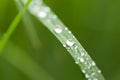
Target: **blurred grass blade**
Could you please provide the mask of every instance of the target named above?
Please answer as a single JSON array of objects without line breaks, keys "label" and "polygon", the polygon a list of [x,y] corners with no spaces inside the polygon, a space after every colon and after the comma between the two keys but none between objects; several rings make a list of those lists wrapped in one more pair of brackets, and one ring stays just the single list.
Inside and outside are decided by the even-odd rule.
[{"label": "blurred grass blade", "polygon": [[[95,63],[91,58],[89,55],[79,42],[74,36],[71,32],[59,19],[52,11],[49,6],[46,6],[44,2],[41,0],[32,0],[32,1],[28,9],[29,9],[30,13],[32,14],[44,24],[58,39],[63,45],[67,50],[73,58],[74,59],[76,64],[78,64],[80,68],[81,68],[83,73],[84,73],[86,78],[89,80],[105,80],[102,74],[101,73],[101,72],[97,67]],[[25,0],[22,1],[25,3]]]},{"label": "blurred grass blade", "polygon": [[[40,40],[38,36],[37,32],[35,28],[34,23],[30,16],[30,14],[26,11],[27,12],[23,15],[23,19],[22,19],[25,26],[26,31],[30,40],[32,44],[32,46],[34,49],[38,49],[38,47],[39,47],[41,43],[40,44]],[[23,7],[23,6],[19,0],[18,0],[16,5],[20,11]]]},{"label": "blurred grass blade", "polygon": [[14,45],[10,42],[9,44],[8,42],[8,44],[3,52],[5,54],[2,54],[2,57],[7,60],[7,61],[18,69],[25,73],[31,80],[54,80],[50,77],[52,76],[49,76],[47,72],[46,72],[36,63],[32,60],[30,56],[26,55],[28,54],[26,53],[19,48],[18,46]]},{"label": "blurred grass blade", "polygon": [[23,14],[24,14],[25,11],[28,7],[31,1],[32,0],[28,0],[28,1],[25,5],[22,11],[20,11],[13,21],[12,23],[9,27],[7,31],[2,38],[0,42],[0,53],[1,53],[8,41],[12,34],[16,28],[21,19]]}]

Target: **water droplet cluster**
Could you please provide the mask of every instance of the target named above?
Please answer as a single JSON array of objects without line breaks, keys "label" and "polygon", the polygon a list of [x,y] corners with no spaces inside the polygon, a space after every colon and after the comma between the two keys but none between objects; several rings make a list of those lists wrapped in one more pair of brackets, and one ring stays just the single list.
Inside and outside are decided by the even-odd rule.
[{"label": "water droplet cluster", "polygon": [[[70,53],[71,51],[71,54],[74,58],[75,59],[75,63],[81,66],[82,71],[85,75],[85,77],[89,80],[100,80],[98,74],[101,74],[101,71],[97,68],[95,63],[90,57],[83,47],[80,45],[72,34],[71,31],[68,30],[68,28],[63,28],[59,27],[59,29],[58,27],[54,28],[54,29],[57,34],[57,35],[61,35],[63,33],[73,36],[74,37],[70,38],[66,35],[63,36],[65,36],[64,39],[65,39],[63,47],[64,46]],[[58,30],[56,30],[56,28],[57,28]]]},{"label": "water droplet cluster", "polygon": [[67,35],[65,36],[66,38],[65,38],[66,40],[63,46],[70,52],[74,51],[75,52],[71,53],[75,60],[75,63],[81,66],[82,71],[85,75],[85,77],[89,80],[101,80],[98,75],[99,74],[100,76],[101,72],[98,68],[97,68],[95,63],[90,57],[83,47],[77,42],[75,38],[72,34],[71,31],[67,30],[69,29],[67,28],[64,29],[63,27],[63,31],[62,28],[58,28],[61,30],[56,31],[56,27],[55,30],[58,35],[62,34],[62,31],[64,32],[65,31],[67,32],[64,34],[68,34],[74,37],[70,38],[67,38],[68,36]]},{"label": "water droplet cluster", "polygon": [[77,64],[81,67],[82,71],[85,75],[85,77],[89,80],[104,80],[104,79],[101,74],[101,71],[97,68],[95,63],[84,49],[82,46],[74,36],[70,30],[66,27],[64,25],[59,19],[51,10],[49,7],[42,3],[42,0],[33,0],[29,8],[29,11],[41,21],[42,21],[44,25],[46,25],[49,30],[58,38],[63,45],[68,51],[75,60],[76,65]]}]

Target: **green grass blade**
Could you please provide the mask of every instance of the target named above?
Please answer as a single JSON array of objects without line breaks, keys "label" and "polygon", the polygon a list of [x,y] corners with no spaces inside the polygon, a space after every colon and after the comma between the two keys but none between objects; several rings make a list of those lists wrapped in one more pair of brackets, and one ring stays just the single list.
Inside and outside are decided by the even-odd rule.
[{"label": "green grass blade", "polygon": [[28,76],[31,80],[53,80],[53,79],[44,69],[39,66],[41,65],[39,65],[28,55],[26,54],[29,54],[19,48],[18,46],[13,44],[14,43],[9,42],[8,45],[3,52],[4,54],[1,56],[6,60],[12,65],[21,71],[25,73],[24,74]]},{"label": "green grass blade", "polygon": [[[36,51],[38,48],[41,44],[41,43],[36,30],[34,25],[35,25],[32,19],[31,18],[30,14],[26,11],[26,12],[23,16],[22,20],[25,26],[26,31],[31,42],[32,46]],[[15,5],[17,6],[19,10],[23,9],[23,4],[20,4],[22,3],[18,0],[17,4]]]},{"label": "green grass blade", "polygon": [[79,65],[82,70],[82,71],[85,75],[85,77],[89,80],[105,80],[101,72],[97,67],[95,63],[91,58],[89,55],[79,42],[74,36],[68,28],[61,22],[57,16],[57,15],[54,14],[50,8],[51,7],[46,6],[43,2],[42,0],[32,0],[30,7],[29,5],[29,10],[31,14],[32,14],[44,24],[57,38],[63,45],[67,50],[73,58],[74,59],[76,64]]},{"label": "green grass blade", "polygon": [[22,16],[28,7],[31,1],[32,0],[28,0],[28,1],[25,5],[22,11],[20,11],[13,21],[11,25],[9,27],[6,33],[5,32],[5,36],[3,36],[0,42],[0,54],[2,52],[9,39],[13,33],[16,28],[22,17]]}]

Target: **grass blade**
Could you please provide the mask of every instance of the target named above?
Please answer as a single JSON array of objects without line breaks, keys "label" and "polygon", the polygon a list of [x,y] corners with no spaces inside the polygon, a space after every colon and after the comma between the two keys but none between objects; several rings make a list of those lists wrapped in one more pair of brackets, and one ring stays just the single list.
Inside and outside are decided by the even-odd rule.
[{"label": "grass blade", "polygon": [[19,12],[19,13],[15,18],[12,23],[9,27],[6,33],[5,32],[5,36],[3,36],[0,42],[0,54],[2,52],[9,39],[16,28],[21,19],[23,14],[24,14],[25,11],[28,7],[31,1],[32,0],[28,0],[28,1],[25,5],[22,11]]},{"label": "grass blade", "polygon": [[[26,12],[23,16],[22,20],[25,26],[26,31],[30,40],[32,44],[32,46],[36,51],[38,48],[41,44],[41,43],[38,36],[37,32],[35,28],[33,20],[29,17],[31,17],[29,13],[26,11]],[[19,10],[23,9],[23,7],[22,3],[18,0],[17,4],[15,5],[17,6]]]},{"label": "grass blade", "polygon": [[9,42],[7,48],[6,46],[5,51],[2,52],[5,53],[1,56],[11,64],[21,71],[25,73],[25,75],[26,75],[32,80],[53,80],[53,78],[42,68],[28,55],[27,54],[25,51],[21,50],[18,46],[13,44],[14,43]]},{"label": "grass blade", "polygon": [[[57,38],[63,45],[67,50],[73,58],[75,61],[75,63],[79,65],[82,70],[82,71],[85,75],[85,77],[89,80],[105,80],[102,74],[101,73],[101,72],[97,67],[95,63],[91,58],[89,55],[79,42],[74,36],[68,28],[61,22],[57,16],[57,15],[54,14],[50,8],[51,7],[46,6],[42,0],[32,0],[30,7],[29,5],[29,10],[31,14],[32,14],[44,24]],[[22,1],[25,3],[25,0]]]}]

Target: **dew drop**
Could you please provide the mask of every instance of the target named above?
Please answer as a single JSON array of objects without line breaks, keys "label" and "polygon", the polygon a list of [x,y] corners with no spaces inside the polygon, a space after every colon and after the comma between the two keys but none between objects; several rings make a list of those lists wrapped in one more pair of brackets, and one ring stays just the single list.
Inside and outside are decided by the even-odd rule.
[{"label": "dew drop", "polygon": [[38,14],[40,10],[40,9],[39,5],[38,5],[34,3],[32,3],[29,7],[30,12],[34,13],[35,15],[37,13]]},{"label": "dew drop", "polygon": [[83,73],[85,73],[85,70],[82,70]]},{"label": "dew drop", "polygon": [[48,18],[53,20],[57,19],[57,16],[55,14],[51,13],[49,13]]},{"label": "dew drop", "polygon": [[38,16],[41,18],[46,18],[49,12],[50,12],[50,8],[48,7],[42,7],[38,13]]},{"label": "dew drop", "polygon": [[101,70],[98,70],[98,73],[101,73]]},{"label": "dew drop", "polygon": [[50,12],[51,11],[49,7],[45,7],[42,9],[46,12]]},{"label": "dew drop", "polygon": [[66,44],[63,44],[63,47],[66,47]]},{"label": "dew drop", "polygon": [[96,78],[92,79],[95,80],[99,80]]},{"label": "dew drop", "polygon": [[57,16],[56,15],[52,15],[52,19],[57,19]]},{"label": "dew drop", "polygon": [[62,27],[60,25],[56,25],[54,31],[57,33],[62,33]]},{"label": "dew drop", "polygon": [[92,62],[92,66],[95,66],[96,65],[94,61]]},{"label": "dew drop", "polygon": [[45,18],[47,15],[47,13],[43,11],[40,11],[38,14],[39,17],[41,18]]},{"label": "dew drop", "polygon": [[74,45],[76,43],[71,39],[70,39],[66,41],[66,44],[70,47]]},{"label": "dew drop", "polygon": [[87,65],[87,62],[85,62],[85,65]]},{"label": "dew drop", "polygon": [[69,31],[67,32],[70,34],[73,32]]},{"label": "dew drop", "polygon": [[75,38],[75,36],[72,37]]},{"label": "dew drop", "polygon": [[95,74],[95,72],[93,72],[92,75],[93,77]]},{"label": "dew drop", "polygon": [[46,22],[51,23],[51,20],[49,19],[46,20],[48,21]]},{"label": "dew drop", "polygon": [[88,69],[92,68],[91,67],[91,65],[88,65]]},{"label": "dew drop", "polygon": [[67,26],[65,29],[66,30],[68,30]]},{"label": "dew drop", "polygon": [[80,62],[83,63],[84,61],[84,59],[82,58],[80,58]]},{"label": "dew drop", "polygon": [[79,64],[80,60],[80,56],[79,58],[76,54],[75,58],[76,56],[76,60],[75,63],[78,64]]},{"label": "dew drop", "polygon": [[77,50],[78,48],[78,46],[74,46],[76,47],[73,49]]},{"label": "dew drop", "polygon": [[76,64],[79,64],[79,61],[75,61]]},{"label": "dew drop", "polygon": [[83,52],[81,52],[81,56],[84,56],[86,54]]},{"label": "dew drop", "polygon": [[91,77],[87,74],[85,74],[85,77],[87,78]]},{"label": "dew drop", "polygon": [[[38,14],[40,10],[42,2],[42,0],[33,0],[30,5],[29,7],[29,11],[32,13],[36,14],[37,13]],[[28,1],[29,0],[27,0],[27,1]]]}]

